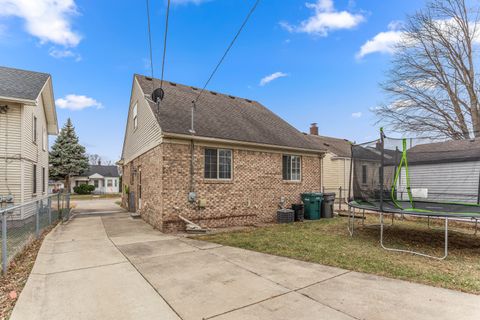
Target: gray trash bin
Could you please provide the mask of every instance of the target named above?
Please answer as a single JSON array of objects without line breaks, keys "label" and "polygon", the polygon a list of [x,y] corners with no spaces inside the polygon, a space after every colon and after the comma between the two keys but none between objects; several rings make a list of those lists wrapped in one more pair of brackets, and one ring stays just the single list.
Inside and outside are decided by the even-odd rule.
[{"label": "gray trash bin", "polygon": [[335,197],[335,193],[325,193],[324,192],[323,197],[321,216],[323,218],[332,218],[334,213],[334,208]]}]

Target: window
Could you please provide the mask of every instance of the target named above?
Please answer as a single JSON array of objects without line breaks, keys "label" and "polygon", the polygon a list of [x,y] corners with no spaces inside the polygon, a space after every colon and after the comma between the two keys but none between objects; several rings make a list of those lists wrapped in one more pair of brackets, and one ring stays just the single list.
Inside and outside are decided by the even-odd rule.
[{"label": "window", "polygon": [[231,179],[232,173],[232,151],[227,149],[205,149],[204,176],[207,179]]},{"label": "window", "polygon": [[33,136],[33,142],[36,143],[37,141],[37,118],[35,115],[33,118],[33,126],[32,130]]},{"label": "window", "polygon": [[46,171],[44,167],[42,167],[42,193],[45,193],[46,177]]},{"label": "window", "polygon": [[99,187],[99,180],[94,180],[94,185],[96,189]]},{"label": "window", "polygon": [[117,187],[118,187],[118,180],[115,179],[114,182],[114,186]]},{"label": "window", "polygon": [[107,179],[107,187],[112,187],[113,185],[112,179]]},{"label": "window", "polygon": [[362,165],[362,183],[365,184],[367,183],[367,167],[366,165]]},{"label": "window", "polygon": [[43,128],[42,135],[42,147],[43,151],[46,151],[47,147],[47,135],[46,128]]},{"label": "window", "polygon": [[133,126],[135,130],[138,126],[138,122],[137,103],[136,103],[133,108],[133,115],[132,113],[133,119]]},{"label": "window", "polygon": [[283,173],[283,180],[290,181],[300,181],[301,179],[301,158],[300,156],[290,155],[283,155],[282,171]]},{"label": "window", "polygon": [[33,166],[33,180],[32,193],[35,195],[37,192],[37,166],[35,163]]}]

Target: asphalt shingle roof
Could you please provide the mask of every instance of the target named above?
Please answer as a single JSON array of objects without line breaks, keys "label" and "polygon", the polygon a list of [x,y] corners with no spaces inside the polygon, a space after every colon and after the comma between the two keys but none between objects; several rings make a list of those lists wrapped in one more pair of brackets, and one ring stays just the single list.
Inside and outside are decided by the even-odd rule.
[{"label": "asphalt shingle roof", "polygon": [[352,145],[350,141],[343,139],[317,135],[305,134],[308,140],[317,145],[318,148],[327,150],[332,153],[339,157],[344,157],[351,158],[351,147]]},{"label": "asphalt shingle roof", "polygon": [[5,67],[0,66],[0,96],[11,98],[34,100],[37,98],[49,77],[49,74],[36,72]]},{"label": "asphalt shingle roof", "polygon": [[118,167],[115,165],[90,165],[88,171],[81,175],[87,177],[92,175],[95,174],[99,174],[105,177],[119,177]]},{"label": "asphalt shingle roof", "polygon": [[451,140],[443,142],[420,144],[407,150],[407,157],[410,164],[417,164],[454,162],[471,161],[480,160],[480,139],[473,140]]},{"label": "asphalt shingle roof", "polygon": [[[255,101],[209,91],[205,91],[196,104],[195,119],[195,124],[194,128],[197,136],[216,138],[298,148],[315,150],[319,150],[318,146],[308,140],[302,133],[262,105]],[[163,87],[166,95],[160,104],[160,109],[157,113],[157,105],[151,101],[147,99],[163,131],[168,133],[189,134],[192,102],[199,93],[201,89],[165,81]],[[146,96],[151,97],[152,89],[160,87],[160,80],[148,78],[141,75],[134,75]]]}]

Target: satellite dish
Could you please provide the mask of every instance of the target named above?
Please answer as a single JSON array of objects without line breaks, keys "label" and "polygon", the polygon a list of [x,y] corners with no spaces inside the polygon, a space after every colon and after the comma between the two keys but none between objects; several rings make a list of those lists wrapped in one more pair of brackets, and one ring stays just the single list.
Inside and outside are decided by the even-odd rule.
[{"label": "satellite dish", "polygon": [[152,97],[152,100],[156,103],[160,101],[158,100],[163,100],[164,96],[164,90],[162,88],[158,88],[154,90],[151,97]]}]

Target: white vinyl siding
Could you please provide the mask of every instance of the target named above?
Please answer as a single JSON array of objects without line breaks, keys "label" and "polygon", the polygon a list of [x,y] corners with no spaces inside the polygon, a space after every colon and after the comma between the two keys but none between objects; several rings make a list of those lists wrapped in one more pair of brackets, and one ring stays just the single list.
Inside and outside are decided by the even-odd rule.
[{"label": "white vinyl siding", "polygon": [[[22,138],[22,105],[10,104],[6,113],[1,113],[0,116],[0,195],[4,195],[13,194],[15,202],[20,201],[21,197],[22,181],[22,170],[20,157],[21,155],[22,146],[20,142]],[[7,156],[7,161],[5,161],[5,152]],[[28,137],[31,144],[31,136]],[[0,102],[1,106],[6,103]]]},{"label": "white vinyl siding", "polygon": [[[125,161],[127,163],[142,154],[159,144],[161,140],[161,129],[150,107],[147,103],[138,83],[134,78],[129,114],[126,129],[122,157]],[[137,109],[137,128],[134,130],[133,116],[135,104]]]},{"label": "white vinyl siding", "polygon": [[[480,161],[471,161],[469,162],[459,162],[432,164],[416,165],[412,164],[408,166],[410,181],[410,185],[412,189],[428,189],[428,198],[425,200],[438,201],[450,201],[476,203],[477,199],[480,169]],[[405,169],[402,169],[398,190],[398,199],[408,199],[406,192],[406,182]]]}]

